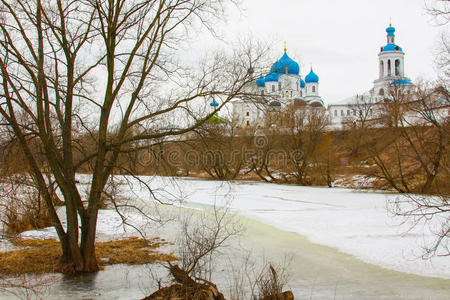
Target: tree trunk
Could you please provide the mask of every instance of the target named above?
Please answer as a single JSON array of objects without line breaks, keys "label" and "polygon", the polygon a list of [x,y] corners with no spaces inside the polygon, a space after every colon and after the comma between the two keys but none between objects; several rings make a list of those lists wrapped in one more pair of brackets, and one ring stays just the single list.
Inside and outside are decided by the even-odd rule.
[{"label": "tree trunk", "polygon": [[[96,222],[97,224],[98,209],[94,208],[91,208],[86,219],[82,221],[81,238],[81,243],[80,248],[83,259],[83,272],[95,272],[99,270],[98,264],[96,258],[95,244]],[[99,201],[95,201],[96,203]]]},{"label": "tree trunk", "polygon": [[79,245],[70,243],[69,238],[67,235],[61,240],[62,255],[60,261],[61,268],[63,273],[71,275],[83,273],[90,273],[95,272],[99,270],[98,264],[96,259],[95,244],[95,230],[85,227],[84,226],[85,230],[82,229],[82,243]]},{"label": "tree trunk", "polygon": [[78,245],[72,245],[69,241],[69,237],[66,235],[61,241],[62,255],[60,260],[61,270],[64,274],[69,274],[71,275],[81,273],[83,272],[83,259],[80,253],[80,249],[79,249]]}]

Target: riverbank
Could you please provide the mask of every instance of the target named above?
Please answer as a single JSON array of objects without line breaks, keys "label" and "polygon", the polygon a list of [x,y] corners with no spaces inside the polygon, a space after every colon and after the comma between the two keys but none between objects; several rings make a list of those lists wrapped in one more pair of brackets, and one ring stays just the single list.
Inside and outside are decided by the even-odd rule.
[{"label": "riverbank", "polygon": [[[124,212],[124,216],[149,237],[159,236],[175,242],[179,226],[176,221],[187,211],[202,211],[217,207],[228,207],[248,229],[239,239],[233,239],[215,265],[216,269],[212,279],[225,294],[233,275],[232,264],[235,269],[242,265],[249,252],[257,265],[263,260],[280,261],[287,255],[294,257],[288,268],[291,275],[287,288],[292,290],[297,298],[326,299],[330,298],[361,299],[373,298],[380,299],[448,299],[450,295],[450,263],[448,258],[436,258],[430,261],[421,260],[419,255],[422,243],[431,237],[429,229],[421,227],[413,231],[406,231],[400,221],[392,218],[386,210],[386,202],[399,195],[335,188],[318,188],[250,182],[227,182],[187,178],[141,177],[152,189],[155,196],[166,201],[170,206],[157,204],[145,186],[129,178],[120,184],[118,196],[142,207],[171,222],[162,224],[152,222],[132,210]],[[60,277],[50,287],[48,299],[72,298],[119,299],[138,299],[149,294],[156,289],[155,274],[164,278],[164,268],[152,264],[139,266],[110,265],[97,274],[75,279]],[[135,234],[132,227],[121,224],[121,217],[112,210],[100,210],[98,224],[98,240],[120,239]],[[44,230],[25,232],[22,237],[53,236],[54,232],[49,228]],[[79,175],[80,190],[90,181],[87,175]],[[174,251],[174,247],[168,246],[167,253]]]},{"label": "riverbank", "polygon": [[[286,255],[291,257],[288,270],[290,275],[287,287],[293,291],[297,299],[447,299],[450,295],[450,280],[413,275],[390,270],[374,265],[365,263],[351,255],[345,254],[333,248],[311,243],[307,238],[295,233],[282,231],[272,226],[244,217],[238,218],[246,229],[243,235],[232,240],[230,244],[217,259],[213,280],[224,294],[228,295],[228,287],[234,275],[231,270],[231,263],[237,268],[251,251],[255,269],[265,260],[276,263],[282,261]],[[50,286],[42,292],[46,299],[87,299],[141,299],[156,289],[155,276],[165,278],[166,271],[161,265],[154,264],[132,266],[122,265],[107,266],[100,272],[73,278],[55,274]],[[165,229],[161,227],[155,229],[154,233],[170,236],[175,234],[173,224]],[[186,210],[173,207],[162,208],[164,215],[177,215]],[[15,299],[6,297],[1,299]]]}]

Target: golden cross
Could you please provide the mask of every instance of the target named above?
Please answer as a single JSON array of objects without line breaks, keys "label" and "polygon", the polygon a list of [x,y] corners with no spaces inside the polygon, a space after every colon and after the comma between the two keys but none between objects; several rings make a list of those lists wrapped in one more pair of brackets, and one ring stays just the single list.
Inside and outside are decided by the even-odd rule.
[{"label": "golden cross", "polygon": [[392,17],[390,17],[390,25],[389,25],[391,28],[392,24]]},{"label": "golden cross", "polygon": [[286,44],[287,44],[285,40],[284,42],[284,51],[286,52],[287,51],[287,47]]}]

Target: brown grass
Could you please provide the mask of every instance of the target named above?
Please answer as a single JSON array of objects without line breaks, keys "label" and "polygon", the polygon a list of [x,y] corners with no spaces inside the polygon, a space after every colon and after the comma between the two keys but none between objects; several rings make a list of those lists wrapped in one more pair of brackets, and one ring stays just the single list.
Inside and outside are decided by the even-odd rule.
[{"label": "brown grass", "polygon": [[53,224],[49,215],[45,209],[40,210],[42,211],[32,210],[28,210],[22,214],[16,211],[8,210],[5,215],[5,220],[3,221],[5,225],[7,234],[15,234],[30,230],[43,228],[48,227],[53,225]]},{"label": "brown grass", "polygon": [[[61,255],[61,248],[59,242],[55,240],[45,240],[17,239],[12,241],[14,245],[24,248],[7,252],[0,252],[0,273],[15,275],[29,273],[62,272],[59,262]],[[97,260],[100,266],[124,263],[130,265],[152,263],[160,261],[173,261],[178,259],[173,254],[161,254],[155,249],[168,244],[165,240],[157,237],[149,240],[145,240],[137,237],[132,237],[127,239],[105,242],[100,242],[96,243],[96,250]]]}]

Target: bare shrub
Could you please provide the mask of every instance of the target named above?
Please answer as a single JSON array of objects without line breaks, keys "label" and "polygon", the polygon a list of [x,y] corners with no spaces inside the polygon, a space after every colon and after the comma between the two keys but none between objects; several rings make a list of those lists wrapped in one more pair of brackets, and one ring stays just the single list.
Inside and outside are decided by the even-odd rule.
[{"label": "bare shrub", "polygon": [[214,260],[219,249],[225,246],[227,241],[234,236],[238,235],[242,229],[233,217],[229,214],[227,209],[214,207],[213,211],[197,212],[190,212],[181,218],[179,235],[175,242],[178,247],[178,255],[179,259],[177,264],[173,264],[169,261],[164,265],[168,270],[173,284],[169,286],[163,287],[163,280],[158,274],[150,273],[151,277],[157,282],[159,289],[144,299],[172,299],[176,298],[185,299],[216,299],[220,300],[224,299],[223,295],[218,290],[216,285],[210,281],[214,263],[218,262]]},{"label": "bare shrub", "polygon": [[450,250],[449,246],[450,236],[450,195],[429,196],[408,194],[397,198],[388,203],[388,210],[396,216],[403,218],[403,223],[408,224],[410,230],[420,224],[426,225],[433,235],[433,240],[428,241],[424,246],[422,256],[425,260],[434,256],[450,256]]},{"label": "bare shrub", "polygon": [[449,173],[448,165],[449,153],[448,149],[449,131],[449,119],[444,115],[448,112],[445,108],[449,102],[450,96],[447,90],[441,86],[431,86],[423,85],[413,94],[405,92],[401,87],[394,86],[389,92],[389,98],[380,107],[381,114],[384,127],[371,132],[368,142],[366,146],[369,156],[369,161],[378,167],[371,176],[384,180],[394,189],[401,193],[439,194],[443,190],[448,189],[448,185],[438,185],[440,177],[447,178]]},{"label": "bare shrub", "polygon": [[283,291],[290,277],[289,266],[292,262],[292,256],[286,254],[282,262],[276,263],[267,261],[264,257],[258,261],[255,258],[253,251],[249,251],[237,267],[230,260],[231,269],[231,273],[228,290],[231,300],[252,299],[252,300],[271,299],[277,300],[280,299],[290,299],[289,295],[293,296],[291,291],[283,292]]},{"label": "bare shrub", "polygon": [[283,289],[285,282],[284,274],[279,274],[270,263],[268,266],[268,271],[265,272],[258,277],[256,283],[259,293],[259,298],[263,298],[269,296],[277,295],[281,293]]},{"label": "bare shrub", "polygon": [[225,247],[228,241],[241,233],[243,229],[236,219],[228,213],[228,209],[214,207],[213,211],[207,211],[198,215],[196,214],[190,214],[184,217],[182,221],[180,234],[176,242],[179,248],[180,268],[187,272],[191,276],[195,278],[199,278],[211,280],[211,275],[214,264],[213,260],[215,256],[219,252],[220,248]]},{"label": "bare shrub", "polygon": [[38,229],[48,227],[53,225],[51,218],[46,209],[40,194],[38,190],[35,186],[32,180],[25,176],[15,175],[11,175],[5,180],[4,178],[0,183],[0,195],[10,200],[5,202],[0,202],[0,221],[3,226],[3,230],[8,234],[17,234],[27,230]]}]

